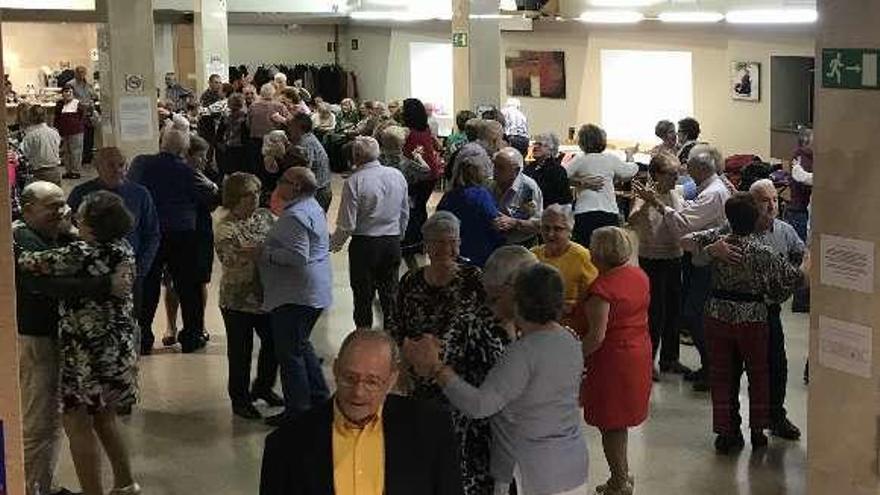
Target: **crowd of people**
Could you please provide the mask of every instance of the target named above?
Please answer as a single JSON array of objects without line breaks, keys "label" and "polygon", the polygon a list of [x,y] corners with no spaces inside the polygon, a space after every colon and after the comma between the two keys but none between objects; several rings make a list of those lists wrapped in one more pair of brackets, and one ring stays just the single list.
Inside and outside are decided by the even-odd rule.
[{"label": "crowd of people", "polygon": [[[112,462],[115,495],[140,494],[117,422],[137,401],[137,363],[156,348],[153,323],[164,283],[170,323],[160,343],[189,354],[205,347],[211,337],[204,320],[215,253],[220,263],[219,304],[227,337],[228,393],[233,415],[250,420],[263,419],[256,400],[284,410],[264,420],[278,429],[267,438],[260,491],[264,495],[325,493],[331,484],[339,494],[587,494],[589,469],[582,420],[599,430],[611,476],[596,492],[608,495],[633,494],[636,481],[628,465],[627,432],[648,419],[652,384],[670,374],[684,375],[698,392],[711,391],[716,450],[723,455],[744,446],[737,398],[742,372],[748,373],[751,443],[755,449],[767,445],[765,432],[794,441],[801,435],[784,411],[787,367],[780,305],[804,283],[810,264],[802,233],[780,219],[775,183],[762,179],[740,193],[726,177],[719,150],[699,140],[699,124],[693,118],[657,124],[658,144],[646,164],[635,163],[637,146],[612,155],[603,128],[587,123],[576,134],[581,154],[563,165],[555,133],[529,134],[527,117],[516,100],[480,116],[461,111],[452,137],[440,139],[430,105],[417,100],[329,104],[278,77],[261,87],[224,85],[216,75],[198,101],[168,75],[158,154],[127,158],[116,148],[99,148],[93,161],[98,177],[77,185],[66,199],[54,173],[42,172],[21,192],[22,216],[14,225],[28,495],[57,494],[53,476],[63,426],[84,495],[102,495],[101,450]],[[334,304],[332,255],[346,247],[355,329],[345,340],[333,365],[335,388],[328,384],[310,338],[317,321]],[[33,144],[42,156],[61,145],[34,108],[27,111]],[[686,330],[698,350],[700,368],[691,370],[680,361],[681,330]],[[77,100],[70,87],[59,105],[62,126]],[[339,199],[333,197],[330,170],[346,171]],[[799,175],[812,173],[805,141],[798,154]],[[625,210],[618,205],[622,184],[631,184],[633,203]],[[260,341],[255,379],[250,378],[255,333]],[[799,200],[808,205],[809,185],[799,184]],[[429,199],[440,190],[436,212],[429,213]],[[327,218],[332,202],[339,202],[335,223]],[[178,301],[184,326],[174,327]]]}]

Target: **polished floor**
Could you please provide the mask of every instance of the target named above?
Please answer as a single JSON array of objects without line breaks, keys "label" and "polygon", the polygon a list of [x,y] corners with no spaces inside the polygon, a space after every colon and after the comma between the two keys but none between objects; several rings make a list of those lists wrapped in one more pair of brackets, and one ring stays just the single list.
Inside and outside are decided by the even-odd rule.
[{"label": "polished floor", "polygon": [[[258,493],[263,441],[270,429],[259,422],[233,418],[226,394],[226,342],[216,297],[216,286],[211,286],[206,320],[213,336],[205,352],[183,356],[177,349],[160,350],[140,362],[142,400],[131,417],[124,420],[124,430],[129,440],[134,471],[146,495],[241,495]],[[665,376],[652,392],[650,420],[630,434],[630,468],[636,480],[636,493],[646,495],[710,494],[715,495],[793,495],[806,493],[806,441],[790,442],[772,438],[768,449],[754,454],[748,446],[739,454],[728,457],[717,456],[712,448],[711,405],[707,394],[694,393],[678,376]],[[328,368],[343,337],[352,329],[352,296],[347,277],[347,256],[344,251],[333,256],[335,305],[321,317],[311,339]],[[809,323],[806,316],[793,314],[786,309],[783,313],[790,366],[787,404],[790,418],[806,433],[806,387],[801,380],[807,348]],[[586,427],[590,456],[589,478],[591,488],[605,481],[608,475],[597,430]],[[78,486],[66,445],[58,472],[58,481],[69,488]],[[692,347],[684,347],[683,362],[694,365],[697,356]],[[164,328],[164,311],[160,310],[154,330],[160,336]],[[744,405],[747,401],[745,385],[742,390]]]}]

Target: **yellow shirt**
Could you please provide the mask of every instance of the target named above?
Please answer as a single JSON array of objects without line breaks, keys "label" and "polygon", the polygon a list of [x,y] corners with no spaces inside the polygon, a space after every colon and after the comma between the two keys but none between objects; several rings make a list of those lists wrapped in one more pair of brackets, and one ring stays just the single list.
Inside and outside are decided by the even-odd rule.
[{"label": "yellow shirt", "polygon": [[564,282],[566,303],[571,305],[587,297],[589,287],[598,275],[598,271],[591,261],[591,255],[588,249],[574,242],[570,242],[569,248],[560,257],[550,258],[545,253],[545,246],[541,245],[531,249],[534,255],[542,262],[556,267],[560,272]]},{"label": "yellow shirt", "polygon": [[385,482],[384,435],[381,408],[373,420],[362,428],[350,423],[334,404],[334,416],[332,438],[335,495],[383,495]]}]

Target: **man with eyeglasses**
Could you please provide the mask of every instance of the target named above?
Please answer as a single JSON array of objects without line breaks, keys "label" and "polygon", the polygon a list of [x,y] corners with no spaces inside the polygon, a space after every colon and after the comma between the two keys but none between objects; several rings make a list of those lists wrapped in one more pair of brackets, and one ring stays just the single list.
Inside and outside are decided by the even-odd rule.
[{"label": "man with eyeglasses", "polygon": [[399,352],[395,343],[385,332],[365,330],[352,331],[342,343],[334,368],[337,390],[336,395],[267,437],[263,458],[260,495],[412,495],[416,494],[463,495],[463,490],[455,439],[448,414],[427,403],[389,394],[398,378]]}]

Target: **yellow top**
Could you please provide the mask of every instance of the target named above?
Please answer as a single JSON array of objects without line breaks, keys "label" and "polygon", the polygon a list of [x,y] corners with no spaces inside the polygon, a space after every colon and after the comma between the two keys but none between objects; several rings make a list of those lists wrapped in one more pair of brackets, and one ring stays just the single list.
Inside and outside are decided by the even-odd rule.
[{"label": "yellow top", "polygon": [[334,402],[334,416],[332,438],[335,495],[384,495],[385,476],[384,436],[381,407],[377,414],[368,424],[361,428],[347,420]]},{"label": "yellow top", "polygon": [[561,256],[552,258],[545,255],[545,246],[541,245],[531,249],[534,255],[542,262],[556,267],[560,272],[564,282],[566,304],[571,305],[585,298],[588,290],[593,281],[598,277],[598,269],[592,264],[590,251],[581,245],[571,241],[569,247]]}]

